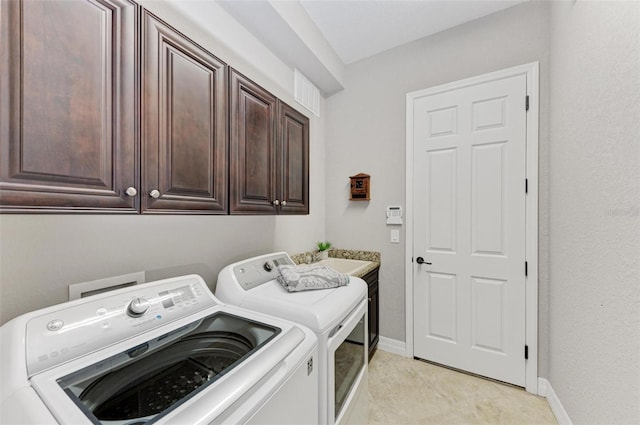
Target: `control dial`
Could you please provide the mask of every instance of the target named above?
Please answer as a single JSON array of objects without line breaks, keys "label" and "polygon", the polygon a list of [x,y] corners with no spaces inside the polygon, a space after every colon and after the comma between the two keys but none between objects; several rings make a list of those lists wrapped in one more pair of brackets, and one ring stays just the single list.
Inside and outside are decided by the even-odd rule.
[{"label": "control dial", "polygon": [[134,297],[130,302],[127,307],[127,314],[131,317],[138,317],[143,315],[149,308],[149,301],[142,297]]},{"label": "control dial", "polygon": [[265,262],[263,267],[265,271],[270,272],[273,270],[273,266],[271,262],[270,261],[266,261],[268,262]]}]

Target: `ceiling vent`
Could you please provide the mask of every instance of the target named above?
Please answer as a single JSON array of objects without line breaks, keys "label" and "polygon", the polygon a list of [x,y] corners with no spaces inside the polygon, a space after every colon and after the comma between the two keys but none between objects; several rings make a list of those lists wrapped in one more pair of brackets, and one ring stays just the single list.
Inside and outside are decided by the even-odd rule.
[{"label": "ceiling vent", "polygon": [[319,117],[320,107],[320,93],[318,88],[310,81],[296,68],[294,71],[294,93],[296,101]]}]

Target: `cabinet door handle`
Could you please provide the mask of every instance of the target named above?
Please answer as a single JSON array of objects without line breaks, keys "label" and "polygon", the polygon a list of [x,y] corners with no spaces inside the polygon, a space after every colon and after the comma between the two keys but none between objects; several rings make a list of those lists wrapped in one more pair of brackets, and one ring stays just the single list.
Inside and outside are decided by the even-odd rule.
[{"label": "cabinet door handle", "polygon": [[155,199],[158,199],[160,197],[161,193],[156,189],[149,191],[149,196]]},{"label": "cabinet door handle", "polygon": [[280,205],[280,201],[277,199],[276,199],[271,203],[275,206],[276,206]]},{"label": "cabinet door handle", "polygon": [[287,203],[284,199],[281,203],[282,206],[286,206],[287,204]]},{"label": "cabinet door handle", "polygon": [[137,191],[135,187],[128,187],[125,192],[128,196],[133,197],[137,195]]}]

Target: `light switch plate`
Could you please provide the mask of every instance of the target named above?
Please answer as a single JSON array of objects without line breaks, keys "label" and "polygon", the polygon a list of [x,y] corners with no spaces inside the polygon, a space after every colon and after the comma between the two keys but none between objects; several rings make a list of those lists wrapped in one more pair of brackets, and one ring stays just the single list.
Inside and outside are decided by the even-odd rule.
[{"label": "light switch plate", "polygon": [[398,243],[400,242],[399,231],[398,229],[392,229],[391,231],[390,242],[393,243]]}]

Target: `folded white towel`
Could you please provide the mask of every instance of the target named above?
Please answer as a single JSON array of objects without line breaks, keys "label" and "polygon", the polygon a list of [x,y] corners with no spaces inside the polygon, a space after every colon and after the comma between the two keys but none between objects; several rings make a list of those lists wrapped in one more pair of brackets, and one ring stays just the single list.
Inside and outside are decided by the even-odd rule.
[{"label": "folded white towel", "polygon": [[325,289],[348,285],[349,281],[349,276],[338,272],[331,268],[324,265],[315,265],[282,265],[278,266],[278,274],[277,278],[281,285],[290,292],[295,292],[308,290]]}]

